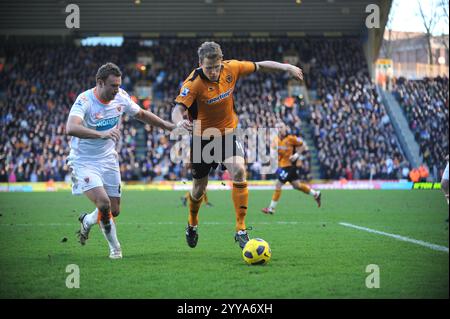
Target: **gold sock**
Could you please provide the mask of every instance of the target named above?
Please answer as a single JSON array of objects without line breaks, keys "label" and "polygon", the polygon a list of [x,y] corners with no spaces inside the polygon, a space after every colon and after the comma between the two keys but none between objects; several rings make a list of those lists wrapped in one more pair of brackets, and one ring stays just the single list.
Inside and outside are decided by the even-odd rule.
[{"label": "gold sock", "polygon": [[301,183],[300,183],[299,187],[300,191],[304,192],[306,194],[310,194],[311,189],[308,185]]},{"label": "gold sock", "polygon": [[272,199],[272,201],[277,202],[278,202],[281,196],[281,189],[275,189]]},{"label": "gold sock", "polygon": [[232,197],[235,209],[236,215],[236,231],[242,230],[246,229],[245,222],[245,217],[247,212],[248,204],[248,193],[247,182],[233,182]]},{"label": "gold sock", "polygon": [[189,199],[188,197],[189,203],[189,220],[188,218],[189,225],[194,226],[198,225],[198,214],[201,204],[203,200],[203,194],[199,199],[195,200],[189,192]]}]

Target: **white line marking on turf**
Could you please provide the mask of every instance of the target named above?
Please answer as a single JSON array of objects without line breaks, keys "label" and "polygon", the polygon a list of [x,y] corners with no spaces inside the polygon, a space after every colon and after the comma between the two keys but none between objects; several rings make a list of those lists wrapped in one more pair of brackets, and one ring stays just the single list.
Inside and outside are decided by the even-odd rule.
[{"label": "white line marking on turf", "polygon": [[399,235],[387,233],[382,231],[375,230],[368,228],[351,224],[343,222],[338,223],[343,226],[349,227],[361,230],[368,232],[382,235],[394,238],[398,240],[412,243],[426,247],[434,250],[441,251],[449,253],[449,248],[447,247],[434,244],[419,240],[414,239],[407,237]]}]

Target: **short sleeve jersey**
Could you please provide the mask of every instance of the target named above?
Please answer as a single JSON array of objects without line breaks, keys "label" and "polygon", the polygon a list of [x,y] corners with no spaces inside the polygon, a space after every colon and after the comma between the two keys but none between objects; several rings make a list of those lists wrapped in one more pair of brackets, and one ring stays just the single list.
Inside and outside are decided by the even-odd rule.
[{"label": "short sleeve jersey", "polygon": [[[123,89],[120,89],[113,100],[106,104],[98,98],[94,88],[82,93],[78,96],[70,111],[69,116],[79,116],[83,121],[83,125],[88,128],[99,131],[107,131],[119,126],[122,114],[125,113],[134,116],[139,112],[140,108]],[[83,159],[90,160],[94,159],[99,160],[108,156],[115,152],[115,142],[110,139],[85,139],[76,137],[72,137],[70,144],[71,149],[70,154],[71,158],[81,160]]]},{"label": "short sleeve jersey", "polygon": [[303,142],[301,138],[293,135],[289,135],[282,139],[278,138],[278,158],[279,162],[278,166],[282,168],[285,167],[291,166],[293,165],[291,161],[289,159],[295,152],[295,148],[303,145]]},{"label": "short sleeve jersey", "polygon": [[194,70],[183,83],[179,94],[175,100],[176,103],[184,105],[188,110],[189,115],[192,120],[200,121],[201,129],[194,127],[194,134],[199,135],[209,128],[215,128],[219,130],[223,136],[227,129],[233,129],[237,127],[238,120],[234,108],[234,104],[233,93],[238,79],[256,71],[256,65],[254,62],[233,60],[224,60],[218,81],[214,82],[210,81],[204,74],[201,68]]}]

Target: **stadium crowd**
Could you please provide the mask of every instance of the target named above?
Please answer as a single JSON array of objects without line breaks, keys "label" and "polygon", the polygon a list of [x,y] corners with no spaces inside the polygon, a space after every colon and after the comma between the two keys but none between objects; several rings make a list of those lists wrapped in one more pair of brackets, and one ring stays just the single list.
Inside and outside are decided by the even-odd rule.
[{"label": "stadium crowd", "polygon": [[[68,138],[65,134],[65,125],[70,108],[78,94],[95,83],[95,71],[98,67],[99,61],[112,60],[117,60],[123,49],[117,48],[87,47],[79,49],[68,45],[15,45],[10,43],[0,51],[6,58],[6,62],[0,76],[0,124],[1,128],[0,145],[0,181],[4,182],[37,181],[60,181],[70,178],[64,158],[68,155]],[[123,83],[127,85],[127,77]]]},{"label": "stadium crowd", "polygon": [[[123,88],[131,94],[135,85],[152,82],[153,98],[148,107],[161,118],[169,120],[173,103],[182,82],[198,62],[196,52],[201,40],[173,39],[160,39],[143,48],[136,43],[126,43],[121,47],[78,47],[71,45],[9,45],[0,50],[7,60],[0,76],[0,121],[1,127],[0,182],[28,181],[69,180],[70,176],[65,160],[69,150],[69,140],[64,131],[69,110],[78,94],[95,85],[95,73],[99,66],[107,61],[117,62],[123,73]],[[258,61],[270,59],[280,61],[290,52],[298,52],[306,77],[306,85],[318,95],[308,112],[321,167],[321,178],[338,179],[396,178],[408,176],[409,165],[400,151],[394,132],[369,76],[359,41],[350,39],[298,39],[225,39],[220,41],[226,60],[231,58]],[[275,127],[275,123],[283,121],[291,128],[291,133],[302,136],[302,130],[307,124],[301,119],[298,99],[291,106],[286,103],[288,77],[284,74],[271,74],[257,73],[241,79],[234,93],[240,128],[261,127]],[[119,150],[123,180],[140,180],[145,181],[190,178],[189,169],[170,160],[171,141],[167,132],[154,129],[124,115],[122,144]],[[152,57],[155,63],[144,72],[136,68],[136,55],[143,50]],[[261,175],[261,163],[249,163],[249,179],[261,179],[274,177]],[[309,179],[311,154],[306,154],[302,169],[302,179]],[[227,178],[227,172],[214,171],[215,178]]]},{"label": "stadium crowd", "polygon": [[[170,119],[170,111],[182,81],[197,64],[196,49],[201,42],[185,40],[161,40],[146,49],[148,54],[153,56],[156,65],[145,72],[139,71],[135,66],[136,51],[140,48],[135,44],[125,45],[121,47],[98,46],[94,47],[77,47],[70,45],[10,45],[0,50],[7,59],[0,80],[0,119],[2,134],[0,138],[0,182],[70,180],[70,175],[64,161],[69,151],[69,139],[64,133],[65,125],[69,110],[79,93],[95,85],[95,71],[105,61],[115,61],[123,71],[123,88],[131,93],[136,83],[153,83],[154,99],[150,107],[153,112],[164,119]],[[141,124],[125,115],[123,122],[123,137],[120,153],[122,178],[126,180],[176,179],[189,177],[189,171],[184,166],[170,162],[170,140],[166,133]],[[240,123],[242,128],[258,126],[274,127],[276,122],[285,121],[294,129],[292,133],[299,134],[300,119],[293,109],[284,107],[280,93],[287,78],[266,75],[261,77],[251,76],[242,82],[236,95],[237,111],[242,115]],[[238,41],[224,47],[226,55],[242,59],[255,56],[250,48],[244,48]],[[253,45],[258,60],[271,55],[274,49],[265,41]],[[142,156],[137,156],[138,133],[141,129],[145,152]],[[253,173],[253,178],[261,178],[258,166],[252,163],[249,171]]]},{"label": "stadium crowd", "polygon": [[314,136],[321,168],[321,178],[328,179],[389,179],[408,178],[409,164],[402,153],[392,125],[384,107],[370,78],[366,62],[360,45],[356,40],[317,41],[312,42],[311,52],[315,52],[310,64],[311,87],[316,89],[317,100],[310,106],[310,122],[314,131]]},{"label": "stadium crowd", "polygon": [[445,157],[448,153],[449,143],[448,137],[449,123],[449,79],[446,77],[438,77],[436,78],[426,78],[419,80],[407,80],[403,78],[398,79],[394,85],[393,89],[393,93],[403,108],[408,120],[411,129],[415,136],[415,138],[420,147],[420,151],[424,161],[434,176],[441,176],[445,167]]}]

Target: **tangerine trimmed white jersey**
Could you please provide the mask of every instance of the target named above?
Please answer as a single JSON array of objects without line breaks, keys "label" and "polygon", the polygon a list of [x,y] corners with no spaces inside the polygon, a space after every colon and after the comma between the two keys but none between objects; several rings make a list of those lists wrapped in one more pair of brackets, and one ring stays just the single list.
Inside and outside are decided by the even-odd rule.
[{"label": "tangerine trimmed white jersey", "polygon": [[[93,88],[81,93],[77,98],[70,111],[69,116],[74,115],[83,118],[83,126],[98,131],[108,131],[119,126],[122,114],[125,113],[131,116],[135,116],[140,111],[140,107],[131,99],[127,92],[122,89],[119,90],[114,99],[107,104],[102,103],[96,95]],[[88,139],[72,137],[70,144],[71,149],[69,157],[70,161],[75,160],[100,160],[116,153],[115,149],[116,145],[112,139]]]}]

